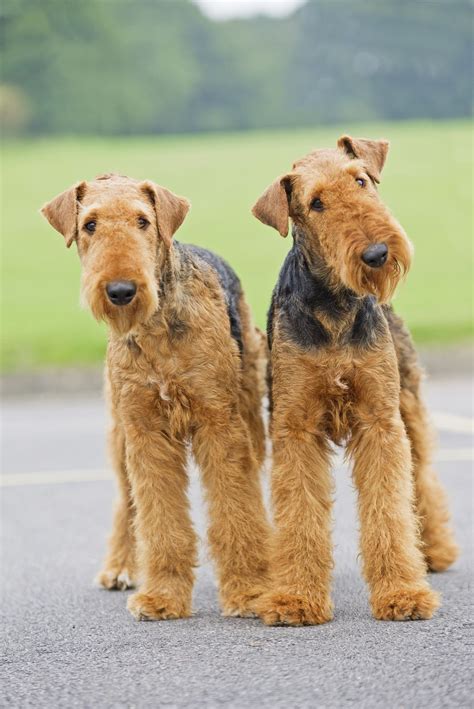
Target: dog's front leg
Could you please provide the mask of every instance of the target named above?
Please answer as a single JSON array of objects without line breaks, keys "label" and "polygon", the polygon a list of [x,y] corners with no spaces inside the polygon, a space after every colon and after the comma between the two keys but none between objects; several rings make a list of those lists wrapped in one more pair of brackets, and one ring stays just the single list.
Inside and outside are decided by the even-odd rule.
[{"label": "dog's front leg", "polygon": [[283,416],[276,405],[273,422],[273,443],[274,459],[272,475],[272,497],[276,530],[273,538],[271,564],[272,590],[258,601],[258,614],[267,625],[311,625],[324,623],[332,619],[332,605],[330,597],[331,570],[333,566],[330,532],[333,487],[330,469],[330,452],[326,437],[308,429],[307,422],[298,420],[297,403],[294,410]]},{"label": "dog's front leg", "polygon": [[196,428],[193,439],[193,452],[201,469],[210,515],[208,536],[212,554],[216,564],[219,582],[220,600],[224,615],[239,616],[255,616],[254,603],[268,585],[268,547],[269,533],[259,480],[259,465],[253,449],[248,429],[240,414],[227,412],[224,406],[222,411],[201,421]]},{"label": "dog's front leg", "polygon": [[[399,410],[396,374],[386,376],[379,392],[382,369],[375,368],[365,368],[361,385],[359,405],[355,409],[356,424],[349,449],[354,461],[353,477],[358,490],[358,501],[361,530],[361,548],[365,577],[370,587],[372,612],[380,620],[410,620],[431,618],[440,603],[437,594],[431,590],[426,579],[426,568],[415,510],[410,446]],[[378,380],[368,374],[369,370],[378,372]]]},{"label": "dog's front leg", "polygon": [[124,396],[121,403],[126,436],[127,465],[136,513],[135,527],[138,568],[141,584],[139,591],[128,599],[128,608],[138,620],[155,620],[181,618],[191,615],[192,591],[194,580],[194,568],[197,563],[196,538],[190,518],[187,491],[186,452],[184,442],[171,435],[166,421],[160,413],[158,400],[155,393],[147,389],[142,389],[135,395]]}]

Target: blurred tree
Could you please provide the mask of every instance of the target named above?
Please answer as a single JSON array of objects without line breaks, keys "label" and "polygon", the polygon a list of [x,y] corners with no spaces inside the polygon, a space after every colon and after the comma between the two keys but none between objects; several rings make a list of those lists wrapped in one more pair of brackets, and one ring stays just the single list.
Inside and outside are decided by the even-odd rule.
[{"label": "blurred tree", "polygon": [[[287,18],[260,17],[216,23],[207,18],[188,0],[5,0],[0,9],[2,76],[9,88],[2,105],[24,107],[24,117],[17,125],[32,134],[59,133],[133,134],[305,125],[332,121],[426,117],[442,118],[471,115],[472,6],[469,0],[438,0],[434,2],[414,2],[410,0],[311,0]],[[2,108],[1,116],[12,116]]]},{"label": "blurred tree", "polygon": [[22,90],[17,87],[0,84],[0,124],[5,134],[10,135],[16,135],[26,130],[31,116],[31,111],[28,99]]}]

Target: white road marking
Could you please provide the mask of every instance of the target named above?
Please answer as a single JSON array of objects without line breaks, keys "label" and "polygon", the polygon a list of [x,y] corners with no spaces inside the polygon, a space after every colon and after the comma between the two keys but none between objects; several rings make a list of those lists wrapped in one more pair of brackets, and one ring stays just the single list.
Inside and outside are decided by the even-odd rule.
[{"label": "white road marking", "polygon": [[103,469],[92,469],[88,470],[52,471],[45,471],[11,474],[2,474],[0,477],[0,486],[3,487],[62,483],[98,481],[111,480],[114,474],[111,471]]},{"label": "white road marking", "polygon": [[[32,486],[39,485],[73,483],[107,481],[113,480],[113,472],[105,469],[93,469],[89,470],[51,471],[42,471],[25,473],[7,474],[0,475],[0,487]],[[435,453],[434,462],[467,462],[474,461],[474,448],[453,448],[451,449],[438,449]],[[337,462],[342,464],[342,459]]]},{"label": "white road marking", "polygon": [[[59,484],[79,482],[92,482],[113,480],[113,472],[106,469],[92,469],[88,470],[45,471],[11,474],[4,474],[0,476],[0,487],[24,486],[50,484]],[[436,411],[431,413],[431,417],[437,429],[462,434],[474,434],[474,418]],[[435,462],[465,462],[474,460],[474,448],[460,448],[438,449],[435,453]]]},{"label": "white road marking", "polygon": [[464,416],[456,415],[444,412],[432,412],[430,415],[431,420],[433,421],[437,429],[451,432],[469,434],[474,434],[474,419]]}]

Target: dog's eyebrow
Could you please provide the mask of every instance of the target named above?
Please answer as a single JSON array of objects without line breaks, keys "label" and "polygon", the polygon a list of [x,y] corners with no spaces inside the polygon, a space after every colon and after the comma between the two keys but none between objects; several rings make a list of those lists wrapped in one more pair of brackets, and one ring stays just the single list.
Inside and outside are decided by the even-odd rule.
[{"label": "dog's eyebrow", "polygon": [[81,213],[78,215],[79,219],[78,218],[79,223],[83,225],[87,223],[89,221],[98,221],[98,215],[97,211],[95,209]]},{"label": "dog's eyebrow", "polygon": [[135,212],[134,216],[145,216],[149,217],[154,215],[154,211],[151,202],[145,199],[146,200],[134,200],[130,205]]},{"label": "dog's eyebrow", "polygon": [[360,175],[361,172],[367,174],[366,168],[363,162],[359,159],[353,160],[345,167],[346,172],[350,174],[355,176]]},{"label": "dog's eyebrow", "polygon": [[324,191],[330,184],[331,183],[326,180],[320,180],[317,182],[311,187],[310,192],[310,196],[313,198],[318,196],[320,192]]},{"label": "dog's eyebrow", "polygon": [[134,200],[130,202],[131,207],[139,211],[143,211],[145,209],[150,209],[152,208],[152,204],[145,196],[144,199],[134,199]]},{"label": "dog's eyebrow", "polygon": [[89,218],[93,212],[95,216],[96,215],[100,205],[96,203],[90,205],[84,206],[86,205],[79,204],[79,217],[83,217],[87,215]]}]

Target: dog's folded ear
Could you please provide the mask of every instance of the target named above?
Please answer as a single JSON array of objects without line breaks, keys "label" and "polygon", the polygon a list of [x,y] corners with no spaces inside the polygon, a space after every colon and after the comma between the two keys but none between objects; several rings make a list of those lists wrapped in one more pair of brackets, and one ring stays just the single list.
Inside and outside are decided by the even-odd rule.
[{"label": "dog's folded ear", "polygon": [[150,181],[144,181],[141,186],[154,205],[156,215],[158,232],[167,249],[171,246],[173,236],[183,222],[191,206],[190,202],[185,198],[177,195],[167,189],[156,184]]},{"label": "dog's folded ear", "polygon": [[362,160],[366,167],[368,173],[372,180],[378,183],[380,182],[380,177],[387,155],[389,147],[388,141],[384,140],[371,140],[359,138],[353,138],[347,135],[339,137],[337,145],[343,150],[352,158],[356,158]]},{"label": "dog's folded ear", "polygon": [[290,213],[290,209],[289,204],[291,196],[292,182],[292,174],[287,174],[279,178],[268,187],[252,208],[252,214],[263,223],[274,228],[279,232],[281,236],[286,237],[288,233],[288,224]]},{"label": "dog's folded ear", "polygon": [[63,235],[67,247],[69,248],[76,237],[77,233],[77,219],[78,203],[85,192],[86,182],[80,182],[58,195],[53,199],[42,207],[40,211],[53,227],[57,231]]}]

